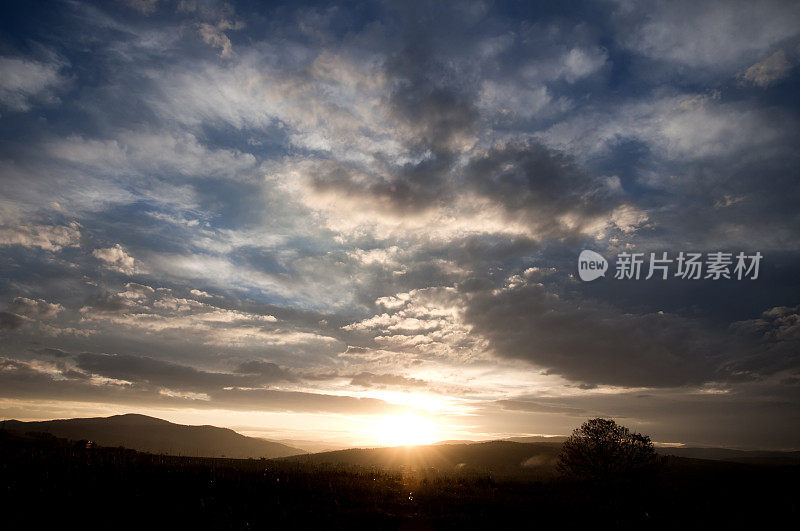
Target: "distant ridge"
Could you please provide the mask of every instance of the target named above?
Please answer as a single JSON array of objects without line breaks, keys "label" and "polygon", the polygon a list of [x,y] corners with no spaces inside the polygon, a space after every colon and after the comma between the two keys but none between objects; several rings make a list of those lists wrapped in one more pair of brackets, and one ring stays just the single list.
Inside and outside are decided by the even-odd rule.
[{"label": "distant ridge", "polygon": [[544,436],[538,435],[536,436],[527,436],[511,437],[502,440],[507,441],[522,443],[538,443],[542,442],[553,443],[562,443],[567,440],[568,437],[564,436]]},{"label": "distant ridge", "polygon": [[[369,467],[392,469],[414,468],[421,469],[435,469],[446,472],[489,472],[507,476],[541,476],[554,474],[564,437],[541,437],[545,442],[540,442],[538,437],[520,437],[521,442],[510,439],[478,442],[472,441],[441,441],[434,444],[408,447],[402,446],[375,448],[362,448],[322,452],[293,456],[286,459],[308,464],[323,465]],[[746,465],[800,465],[800,452],[773,452],[729,450],[720,448],[656,448],[661,455],[674,456],[682,466],[691,466],[692,462],[710,462]]]},{"label": "distant ridge", "polygon": [[[101,446],[115,447],[120,446],[144,452],[184,456],[243,458],[293,458],[304,462],[367,466],[423,465],[448,470],[499,470],[510,473],[542,472],[554,467],[562,442],[567,438],[562,436],[536,436],[514,437],[492,441],[449,440],[416,447],[412,453],[406,447],[356,448],[310,453],[292,445],[243,435],[229,429],[206,425],[194,426],[177,424],[161,419],[138,414],[127,414],[108,417],[83,418],[30,422],[11,420],[0,421],[0,429],[18,433],[48,433],[57,437],[75,440],[90,440]],[[800,451],[752,451],[705,447],[662,447],[656,449],[660,454],[685,458],[765,465],[800,465]],[[326,445],[306,440],[310,447],[317,449]]]},{"label": "distant ridge", "polygon": [[138,414],[126,414],[107,417],[83,418],[30,422],[7,420],[0,423],[3,429],[20,433],[38,432],[49,433],[57,437],[75,440],[90,440],[101,446],[120,446],[145,452],[175,455],[207,457],[252,458],[274,458],[302,454],[306,451],[283,444],[258,438],[244,436],[230,429],[211,426],[195,426],[176,424],[165,420]]},{"label": "distant ridge", "polygon": [[323,465],[369,467],[392,469],[403,469],[436,470],[441,472],[490,473],[509,476],[553,474],[561,444],[539,443],[519,443],[508,441],[488,441],[490,442],[446,443],[418,446],[351,449],[300,455],[287,458],[288,460],[313,465]]},{"label": "distant ridge", "polygon": [[800,451],[774,451],[742,450],[708,447],[675,447],[673,448],[657,448],[658,452],[664,455],[670,455],[687,458],[723,461],[749,464],[772,465],[800,465]]}]

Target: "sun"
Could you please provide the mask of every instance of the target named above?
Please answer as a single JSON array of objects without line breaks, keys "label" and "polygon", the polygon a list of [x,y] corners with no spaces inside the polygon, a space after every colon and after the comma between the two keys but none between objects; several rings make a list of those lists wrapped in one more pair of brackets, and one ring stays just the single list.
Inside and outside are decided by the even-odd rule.
[{"label": "sun", "polygon": [[422,445],[436,442],[438,431],[436,425],[431,419],[415,414],[407,414],[386,416],[377,421],[374,430],[374,436],[382,445],[393,446]]}]

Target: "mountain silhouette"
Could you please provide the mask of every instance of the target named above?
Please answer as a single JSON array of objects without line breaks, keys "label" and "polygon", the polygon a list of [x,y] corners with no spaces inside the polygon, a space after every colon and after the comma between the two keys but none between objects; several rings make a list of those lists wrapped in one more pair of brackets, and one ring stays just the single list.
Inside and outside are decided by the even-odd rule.
[{"label": "mountain silhouette", "polygon": [[[484,442],[444,441],[429,445],[374,448],[357,448],[289,456],[285,460],[312,465],[396,469],[435,470],[439,472],[470,473],[489,473],[507,477],[522,476],[550,476],[555,474],[555,467],[564,437],[548,437],[548,442],[539,442],[537,437],[521,437],[522,443],[508,439]],[[773,452],[729,450],[720,448],[660,448],[656,450],[661,454],[670,457],[680,467],[691,467],[703,462],[710,466],[729,464],[750,465],[800,465],[800,452]]]},{"label": "mountain silhouette", "polygon": [[176,424],[160,419],[138,414],[126,414],[104,417],[28,422],[9,420],[1,422],[4,430],[21,433],[48,433],[57,437],[75,440],[89,440],[100,446],[116,447],[120,446],[145,452],[174,455],[206,457],[253,458],[276,458],[305,453],[305,451],[287,445],[258,438],[244,436],[230,429],[206,425],[196,426]]},{"label": "mountain silhouette", "polygon": [[341,450],[294,456],[285,459],[303,464],[366,467],[375,467],[389,469],[402,469],[435,470],[439,472],[464,472],[491,473],[511,476],[549,474],[554,472],[561,444],[544,442],[530,443],[520,443],[509,441],[491,441],[450,444],[442,443],[430,445]]},{"label": "mountain silhouette", "polygon": [[[89,440],[101,446],[114,447],[121,446],[143,452],[183,456],[241,458],[286,458],[304,463],[394,468],[436,469],[440,471],[485,472],[489,471],[512,475],[536,475],[553,472],[564,437],[529,436],[482,442],[455,440],[411,447],[355,448],[313,453],[288,444],[242,435],[232,430],[208,425],[200,426],[183,425],[139,414],[127,414],[108,417],[83,418],[30,422],[8,420],[0,422],[0,429],[21,434],[34,433],[49,433],[56,437],[74,440]],[[800,465],[800,452],[754,451],[693,447],[657,448],[660,454],[684,458],[764,465]],[[308,441],[313,450],[325,446]]]},{"label": "mountain silhouette", "polygon": [[770,465],[800,465],[800,451],[774,451],[742,450],[708,447],[677,447],[675,448],[658,448],[657,450],[660,454],[687,458],[733,462],[747,464]]}]

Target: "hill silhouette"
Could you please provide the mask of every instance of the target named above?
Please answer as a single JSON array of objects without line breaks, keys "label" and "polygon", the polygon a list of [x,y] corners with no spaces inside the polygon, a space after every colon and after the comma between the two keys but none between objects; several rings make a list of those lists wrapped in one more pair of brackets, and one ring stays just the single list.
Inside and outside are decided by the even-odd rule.
[{"label": "hill silhouette", "polygon": [[408,469],[441,473],[489,473],[506,476],[550,475],[555,469],[555,465],[560,449],[560,443],[518,443],[510,441],[490,441],[452,444],[438,444],[422,446],[406,446],[364,449],[350,449],[293,456],[283,460],[304,464],[355,467],[371,467],[392,470]]},{"label": "hill silhouette", "polygon": [[679,457],[708,460],[723,461],[736,463],[766,465],[800,465],[800,451],[764,451],[742,450],[708,447],[676,447],[674,448],[660,448],[656,450],[663,455],[669,455]]},{"label": "hill silhouette", "polygon": [[501,440],[522,443],[537,443],[541,442],[554,443],[561,443],[567,440],[567,436],[521,436],[519,437],[511,437]]},{"label": "hill silhouette", "polygon": [[[11,420],[1,421],[2,429],[18,433],[47,433],[70,440],[90,440],[101,446],[116,447],[120,446],[144,452],[182,456],[245,458],[289,458],[296,462],[344,466],[379,467],[389,469],[413,468],[419,470],[434,469],[440,472],[472,472],[527,476],[552,474],[564,437],[527,436],[491,441],[441,441],[433,444],[410,447],[354,448],[312,453],[291,445],[259,438],[245,436],[227,428],[183,425],[139,414],[127,414],[108,417],[83,418],[30,422]],[[678,457],[762,465],[800,465],[800,452],[752,451],[707,447],[669,447],[656,449],[660,454]]]},{"label": "hill silhouette", "polygon": [[[6,529],[52,528],[117,529],[520,529],[532,526],[560,528],[672,529],[685,527],[689,521],[692,528],[777,528],[797,514],[797,466],[767,466],[675,457],[668,458],[662,477],[643,489],[618,484],[612,488],[539,475],[505,475],[494,470],[515,470],[528,459],[555,455],[558,445],[513,443],[508,441],[437,446],[383,448],[337,452],[263,460],[154,455],[116,447],[92,446],[45,434],[20,435],[0,429],[0,514]],[[395,467],[427,465],[451,466],[455,469],[420,469],[420,473],[374,469],[370,463],[393,463]],[[477,474],[459,474],[465,470],[477,470]],[[346,466],[327,466],[336,461]],[[491,473],[478,471],[487,466]]]},{"label": "hill silhouette", "polygon": [[[489,474],[513,477],[551,476],[555,474],[555,467],[561,447],[563,438],[553,437],[551,442],[516,442],[508,439],[483,442],[442,441],[431,445],[372,448],[357,448],[306,454],[288,457],[282,460],[311,465],[324,465],[338,467],[364,467],[397,470],[434,471],[438,473],[470,473]],[[722,462],[734,464],[765,465],[800,465],[800,452],[760,451],[748,451],[717,448],[683,447],[681,448],[657,448],[659,454],[669,456],[676,465],[692,467],[704,461],[709,466]]]},{"label": "hill silhouette", "polygon": [[229,429],[206,425],[202,426],[183,425],[139,414],[127,414],[107,417],[85,418],[30,422],[12,420],[2,421],[4,430],[20,433],[48,433],[57,437],[74,440],[90,440],[101,446],[114,447],[121,446],[140,451],[161,454],[207,457],[254,458],[275,458],[305,453],[301,449],[263,439],[245,436]]}]

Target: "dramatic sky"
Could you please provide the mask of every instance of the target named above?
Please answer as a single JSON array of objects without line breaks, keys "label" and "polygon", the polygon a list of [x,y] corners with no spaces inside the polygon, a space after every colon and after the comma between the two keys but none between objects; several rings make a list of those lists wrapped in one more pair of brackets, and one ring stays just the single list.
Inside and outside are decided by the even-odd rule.
[{"label": "dramatic sky", "polygon": [[[140,412],[180,422],[216,424],[267,437],[355,444],[391,443],[386,427],[419,423],[422,439],[480,439],[531,434],[565,434],[589,417],[610,416],[660,442],[800,449],[800,67],[800,3],[787,1],[589,2],[471,2],[286,3],[129,0],[117,2],[4,2],[0,34],[0,417],[34,419]],[[681,252],[762,253],[758,279],[699,279],[614,279],[614,259],[622,252],[676,256]],[[601,253],[611,264],[605,278],[583,283],[577,276],[577,256],[585,248]]]}]

